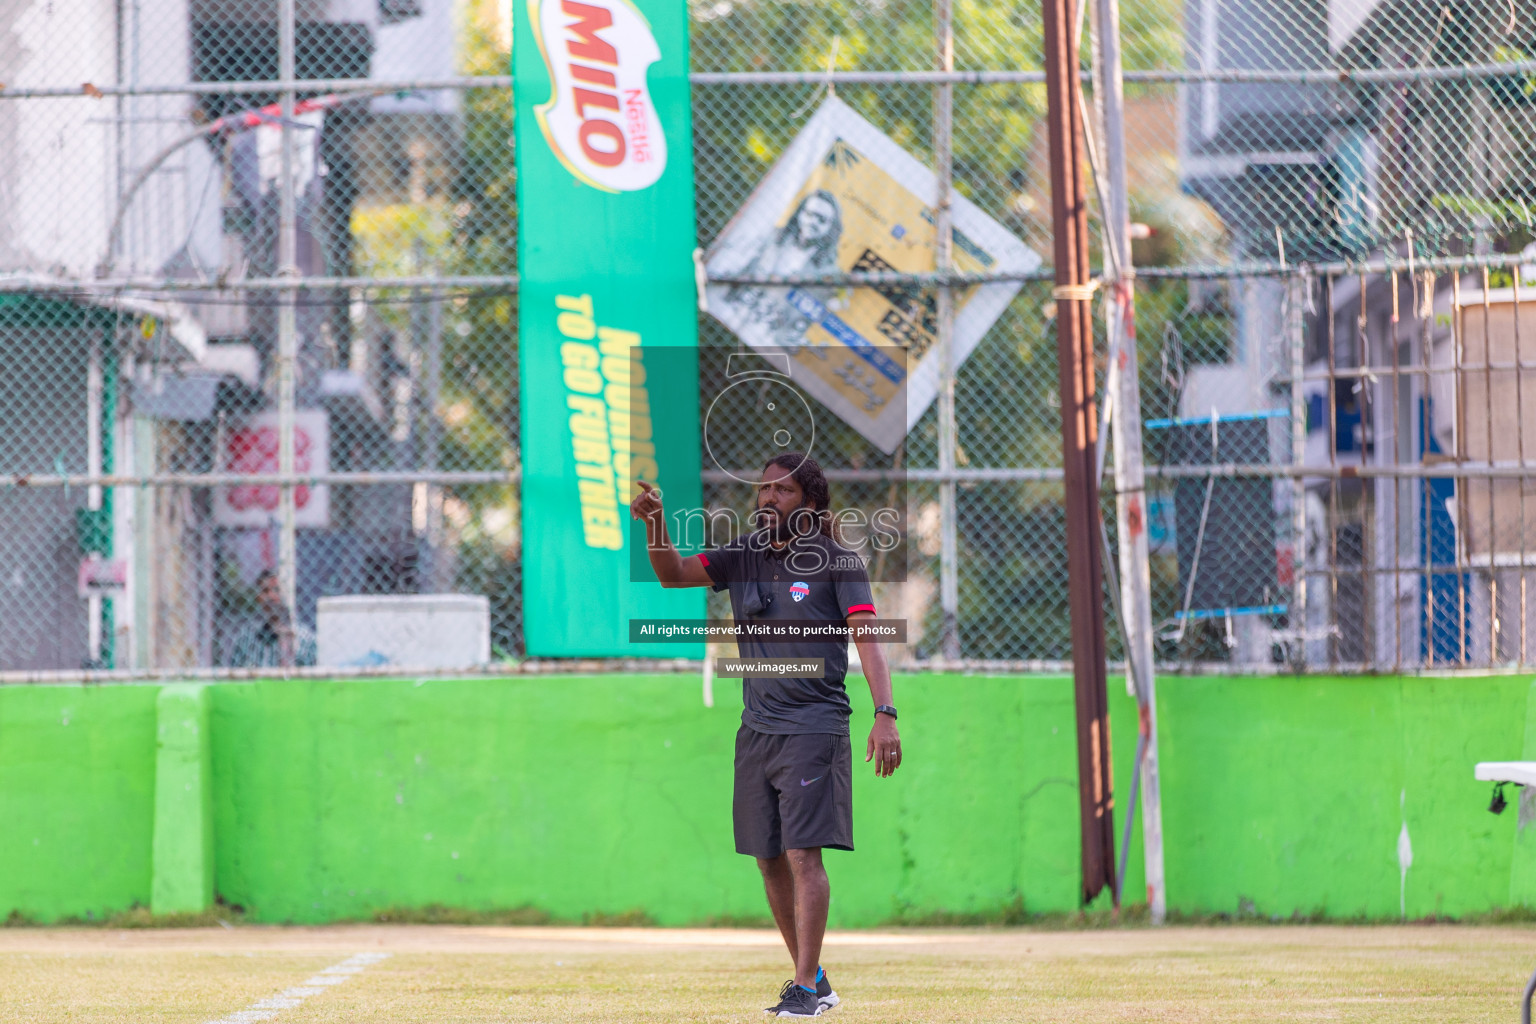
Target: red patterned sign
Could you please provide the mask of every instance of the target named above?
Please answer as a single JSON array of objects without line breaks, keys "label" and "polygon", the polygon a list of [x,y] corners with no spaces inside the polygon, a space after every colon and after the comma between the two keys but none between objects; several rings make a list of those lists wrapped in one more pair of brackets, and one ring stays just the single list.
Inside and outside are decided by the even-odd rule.
[{"label": "red patterned sign", "polygon": [[[279,433],[275,411],[256,414],[245,425],[229,433],[221,457],[221,470],[230,473],[273,476],[279,472]],[[220,487],[216,507],[216,521],[223,526],[265,527],[274,523],[280,514],[281,486],[275,482]],[[297,413],[295,419],[295,473],[302,475],[328,472],[329,417],[323,411],[305,410]],[[297,522],[300,527],[323,527],[328,525],[328,486],[299,483],[293,488]]]}]

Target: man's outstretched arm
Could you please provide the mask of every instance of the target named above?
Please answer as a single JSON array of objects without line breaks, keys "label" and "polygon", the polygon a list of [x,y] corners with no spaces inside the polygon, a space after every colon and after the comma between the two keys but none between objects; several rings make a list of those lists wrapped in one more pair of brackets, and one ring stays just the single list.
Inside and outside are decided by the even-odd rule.
[{"label": "man's outstretched arm", "polygon": [[[867,743],[866,762],[875,760],[876,776],[886,777],[892,774],[902,761],[900,740],[896,720],[887,714],[877,714]],[[894,705],[892,685],[888,664],[882,644],[874,640],[855,639],[855,643],[870,690],[873,706]],[[862,611],[846,616],[847,625],[856,626],[862,622],[874,622],[875,616],[871,613]]]},{"label": "man's outstretched arm", "polygon": [[689,587],[711,585],[713,581],[700,557],[696,555],[685,558],[674,547],[667,533],[660,493],[648,482],[639,480],[640,493],[631,503],[632,518],[645,520],[648,556],[658,580],[664,588]]}]

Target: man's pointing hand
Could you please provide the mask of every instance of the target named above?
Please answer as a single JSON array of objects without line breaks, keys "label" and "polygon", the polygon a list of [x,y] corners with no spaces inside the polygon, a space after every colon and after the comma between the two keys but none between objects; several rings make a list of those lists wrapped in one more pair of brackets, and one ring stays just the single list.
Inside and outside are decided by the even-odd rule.
[{"label": "man's pointing hand", "polygon": [[645,480],[637,480],[638,485],[641,489],[641,493],[636,496],[630,506],[632,518],[637,519],[643,519],[660,517],[662,510],[661,492]]}]

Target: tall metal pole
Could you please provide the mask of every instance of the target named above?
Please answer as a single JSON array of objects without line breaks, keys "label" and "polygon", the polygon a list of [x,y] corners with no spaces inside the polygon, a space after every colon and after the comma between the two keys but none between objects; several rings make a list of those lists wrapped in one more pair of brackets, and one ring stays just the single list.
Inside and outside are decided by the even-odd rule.
[{"label": "tall metal pole", "polygon": [[1095,0],[1099,71],[1095,96],[1100,109],[1104,140],[1108,204],[1103,235],[1106,248],[1113,247],[1113,257],[1105,260],[1109,289],[1106,317],[1111,351],[1117,361],[1115,411],[1112,429],[1121,602],[1130,688],[1138,703],[1141,759],[1139,765],[1145,872],[1150,919],[1156,925],[1166,921],[1166,908],[1157,734],[1149,559],[1134,300],[1134,272],[1131,249],[1118,0]]},{"label": "tall metal pole", "polygon": [[[428,305],[428,333],[423,372],[423,389],[425,393],[424,456],[421,467],[427,474],[435,474],[438,468],[443,429],[440,411],[442,384],[442,355],[444,320],[442,292],[434,287]],[[426,535],[430,554],[431,584],[433,592],[444,593],[452,589],[443,534],[443,486],[430,483],[427,488]]]},{"label": "tall metal pole", "polygon": [[[443,330],[443,303],[441,289],[433,288],[417,293],[418,302],[413,314],[414,343],[421,358],[421,386],[414,395],[415,415],[413,436],[414,454],[410,464],[428,476],[436,473],[442,438],[442,429],[438,406],[440,402]],[[428,553],[428,571],[424,574],[427,588],[434,593],[444,592],[449,586],[442,543],[442,488],[425,480],[418,484],[414,494],[422,501],[422,516]],[[429,269],[426,246],[418,239],[413,245],[414,273],[424,276],[438,269],[434,262]]]},{"label": "tall metal pole", "polygon": [[[955,394],[953,350],[954,318],[953,290],[947,283],[937,289],[937,318],[939,359],[938,424],[938,464],[941,472],[940,493],[941,544],[940,559],[940,596],[943,619],[941,649],[944,659],[956,660],[961,656],[958,629],[958,578],[956,486],[953,476],[956,448]],[[952,270],[952,183],[953,151],[952,140],[953,84],[946,81],[934,87],[934,140],[936,180],[935,215],[935,269],[942,274]],[[948,73],[954,70],[954,49],[950,0],[935,0],[935,33],[937,45],[937,71]]]},{"label": "tall metal pole", "polygon": [[[296,609],[296,515],[292,475],[295,471],[295,366],[297,343],[296,310],[296,285],[299,272],[296,261],[296,201],[294,190],[293,122],[295,114],[295,93],[289,83],[281,91],[279,210],[277,275],[295,282],[280,293],[277,323],[277,399],[279,434],[279,471],[285,479],[280,488],[280,539],[278,555],[278,577],[283,600],[292,617]],[[296,19],[295,0],[278,0],[279,78],[286,84],[296,80],[295,43]]]},{"label": "tall metal pole", "polygon": [[[1291,460],[1293,465],[1302,466],[1306,463],[1307,397],[1303,379],[1305,375],[1305,327],[1304,314],[1306,297],[1312,287],[1311,276],[1300,272],[1287,281],[1286,330],[1290,348],[1291,426]],[[1307,610],[1308,568],[1307,520],[1306,516],[1307,480],[1299,476],[1291,480],[1292,500],[1292,606],[1289,615],[1290,631],[1296,639],[1292,661],[1298,671],[1306,666],[1310,639]]]},{"label": "tall metal pole", "polygon": [[1118,905],[1114,863],[1113,800],[1106,667],[1100,516],[1097,474],[1097,420],[1090,303],[1087,198],[1082,175],[1084,145],[1081,94],[1078,84],[1079,51],[1072,0],[1043,0],[1055,280],[1055,300],[1062,428],[1069,595],[1076,704],[1080,808],[1082,836],[1082,896],[1085,904],[1109,886]]},{"label": "tall metal pole", "polygon": [[[111,425],[104,425],[104,388],[105,384],[100,343],[94,338],[89,342],[86,391],[87,449],[86,467],[88,475],[97,476],[102,473],[104,465],[103,429],[111,429]],[[102,668],[103,633],[102,628],[102,597],[94,591],[87,600],[88,658],[92,668]],[[103,509],[104,489],[98,484],[87,487],[87,509],[94,513]],[[93,544],[95,540],[95,532],[93,528]]]}]

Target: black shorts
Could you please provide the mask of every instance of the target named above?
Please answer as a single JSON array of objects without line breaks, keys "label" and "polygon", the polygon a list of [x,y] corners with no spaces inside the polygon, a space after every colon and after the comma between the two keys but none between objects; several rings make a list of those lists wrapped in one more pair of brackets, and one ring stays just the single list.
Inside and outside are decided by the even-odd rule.
[{"label": "black shorts", "polygon": [[768,859],[782,855],[786,849],[830,848],[853,851],[851,800],[852,772],[850,741],[847,735],[815,734],[764,734],[742,725],[736,738],[733,816],[736,850],[741,854]]}]

